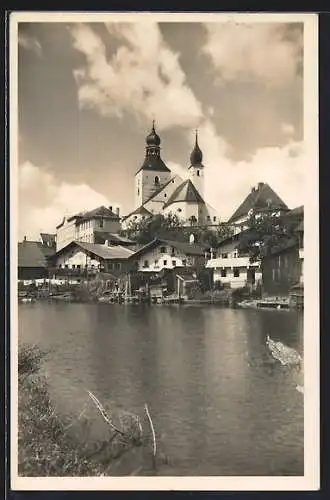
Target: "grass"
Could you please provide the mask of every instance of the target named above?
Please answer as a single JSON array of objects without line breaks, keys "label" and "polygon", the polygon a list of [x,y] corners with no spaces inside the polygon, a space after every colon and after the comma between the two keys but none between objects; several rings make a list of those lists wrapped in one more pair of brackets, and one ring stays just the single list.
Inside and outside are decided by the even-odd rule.
[{"label": "grass", "polygon": [[[42,376],[40,371],[41,365],[47,353],[41,351],[37,346],[24,345],[19,349],[18,360],[18,378],[19,382],[18,403],[18,474],[24,476],[91,476],[112,475],[114,470],[118,471],[118,466],[125,454],[131,456],[125,463],[123,475],[131,475],[144,468],[142,454],[136,450],[148,448],[149,460],[151,459],[150,436],[144,435],[139,418],[126,412],[120,413],[115,426],[112,422],[115,416],[110,413],[109,407],[104,408],[96,398],[97,404],[92,397],[87,397],[88,406],[87,417],[76,416],[70,419],[58,414],[55,406],[49,395],[46,379]],[[100,424],[106,427],[102,439],[88,431],[98,418],[97,426],[99,430]]]}]

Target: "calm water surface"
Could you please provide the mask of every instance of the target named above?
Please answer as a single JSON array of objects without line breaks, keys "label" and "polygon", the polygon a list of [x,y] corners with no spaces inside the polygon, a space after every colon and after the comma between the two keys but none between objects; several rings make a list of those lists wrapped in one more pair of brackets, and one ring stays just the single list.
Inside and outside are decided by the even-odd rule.
[{"label": "calm water surface", "polygon": [[303,315],[295,312],[276,312],[231,309],[214,307],[97,305],[36,303],[19,305],[19,329],[20,341],[30,341],[53,349],[46,365],[52,396],[56,402],[58,410],[80,412],[86,397],[86,389],[91,390],[100,400],[111,399],[120,407],[142,414],[147,402],[154,424],[172,464],[169,475],[303,475],[303,395],[296,390],[296,384],[302,384],[302,374],[293,369],[271,363],[265,347],[266,334],[293,347],[303,354]]}]

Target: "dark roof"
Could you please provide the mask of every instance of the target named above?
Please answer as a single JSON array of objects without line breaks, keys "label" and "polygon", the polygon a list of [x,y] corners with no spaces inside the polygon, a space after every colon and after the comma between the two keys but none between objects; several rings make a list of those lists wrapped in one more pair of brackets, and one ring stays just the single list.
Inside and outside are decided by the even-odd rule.
[{"label": "dark roof", "polygon": [[304,222],[302,219],[298,225],[296,229],[297,232],[304,232]]},{"label": "dark roof", "polygon": [[170,172],[170,170],[165,164],[163,161],[160,156],[158,156],[146,155],[146,156],[142,165],[140,168],[136,173],[138,173],[142,170],[147,170],[155,172]]},{"label": "dark roof", "polygon": [[194,185],[189,178],[178,186],[172,194],[163,208],[167,207],[173,203],[180,202],[185,202],[204,203],[203,199]]},{"label": "dark roof", "polygon": [[77,241],[73,241],[58,251],[57,254],[58,255],[66,251],[73,246],[77,246],[105,260],[118,259],[126,259],[130,257],[134,252],[128,248],[117,245],[115,246],[108,246],[100,244],[95,244]]},{"label": "dark roof", "polygon": [[153,248],[157,246],[164,245],[169,245],[184,253],[186,255],[194,255],[201,256],[205,254],[206,246],[196,244],[192,244],[184,242],[169,240],[157,238],[145,245],[134,253],[131,257],[133,258],[138,257]]},{"label": "dark roof", "polygon": [[55,255],[55,250],[45,245],[40,242],[34,241],[24,241],[18,243],[18,267],[39,268],[47,268],[48,264],[48,259]]},{"label": "dark roof", "polygon": [[287,216],[303,216],[304,214],[304,205],[300,205],[302,206],[295,207],[295,208],[290,210],[287,214]]},{"label": "dark roof", "polygon": [[283,237],[281,241],[279,241],[277,245],[272,247],[267,255],[266,255],[262,258],[270,258],[291,249],[296,248],[298,249],[299,245],[297,239],[291,237],[287,238]]},{"label": "dark roof", "polygon": [[130,217],[130,216],[135,215],[142,215],[151,216],[152,214],[151,212],[146,209],[142,204],[141,206],[136,209],[132,212],[130,213],[122,219],[123,221]]},{"label": "dark roof", "polygon": [[98,231],[94,233],[94,236],[96,236],[101,238],[111,243],[120,243],[128,245],[132,245],[136,243],[134,241],[127,238],[118,234],[119,233],[111,233],[102,231]]},{"label": "dark roof", "polygon": [[45,233],[40,233],[41,238],[43,242],[44,243],[48,245],[54,245],[56,241],[56,236],[55,234]]},{"label": "dark roof", "polygon": [[115,219],[119,219],[119,216],[114,213],[113,211],[108,208],[104,206],[100,206],[90,211],[85,212],[81,212],[70,217],[66,220],[70,221],[76,218],[80,221],[79,222],[101,217],[104,218]]},{"label": "dark roof", "polygon": [[231,217],[228,222],[232,222],[242,217],[246,216],[251,209],[257,210],[268,209],[277,210],[281,209],[288,210],[288,207],[267,183],[259,183],[257,188],[253,188],[245,199]]}]

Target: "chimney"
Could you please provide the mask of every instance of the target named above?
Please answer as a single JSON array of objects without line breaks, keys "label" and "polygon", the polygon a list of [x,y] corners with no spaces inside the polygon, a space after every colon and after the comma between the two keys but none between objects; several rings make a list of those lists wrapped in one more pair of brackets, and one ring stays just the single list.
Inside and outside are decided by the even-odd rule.
[{"label": "chimney", "polygon": [[104,245],[107,246],[109,246],[109,241],[107,240],[106,239]]},{"label": "chimney", "polygon": [[112,211],[113,207],[111,206],[109,206],[109,210]]},{"label": "chimney", "polygon": [[27,236],[24,236],[23,241],[26,242],[27,240]]},{"label": "chimney", "polygon": [[116,214],[119,218],[120,212],[120,208],[118,207],[116,207]]},{"label": "chimney", "polygon": [[258,185],[258,189],[262,188],[264,186],[264,182],[259,182]]},{"label": "chimney", "polygon": [[256,188],[254,187],[252,187],[251,191],[252,193],[256,191]]}]

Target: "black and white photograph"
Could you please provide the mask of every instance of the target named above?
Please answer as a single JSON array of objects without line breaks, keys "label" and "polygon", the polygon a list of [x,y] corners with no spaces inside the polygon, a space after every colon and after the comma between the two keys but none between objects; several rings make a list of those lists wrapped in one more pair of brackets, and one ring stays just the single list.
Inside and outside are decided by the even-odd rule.
[{"label": "black and white photograph", "polygon": [[314,14],[63,13],[13,13],[10,18],[11,351],[11,477],[13,489],[318,489],[318,263],[317,18]]}]

